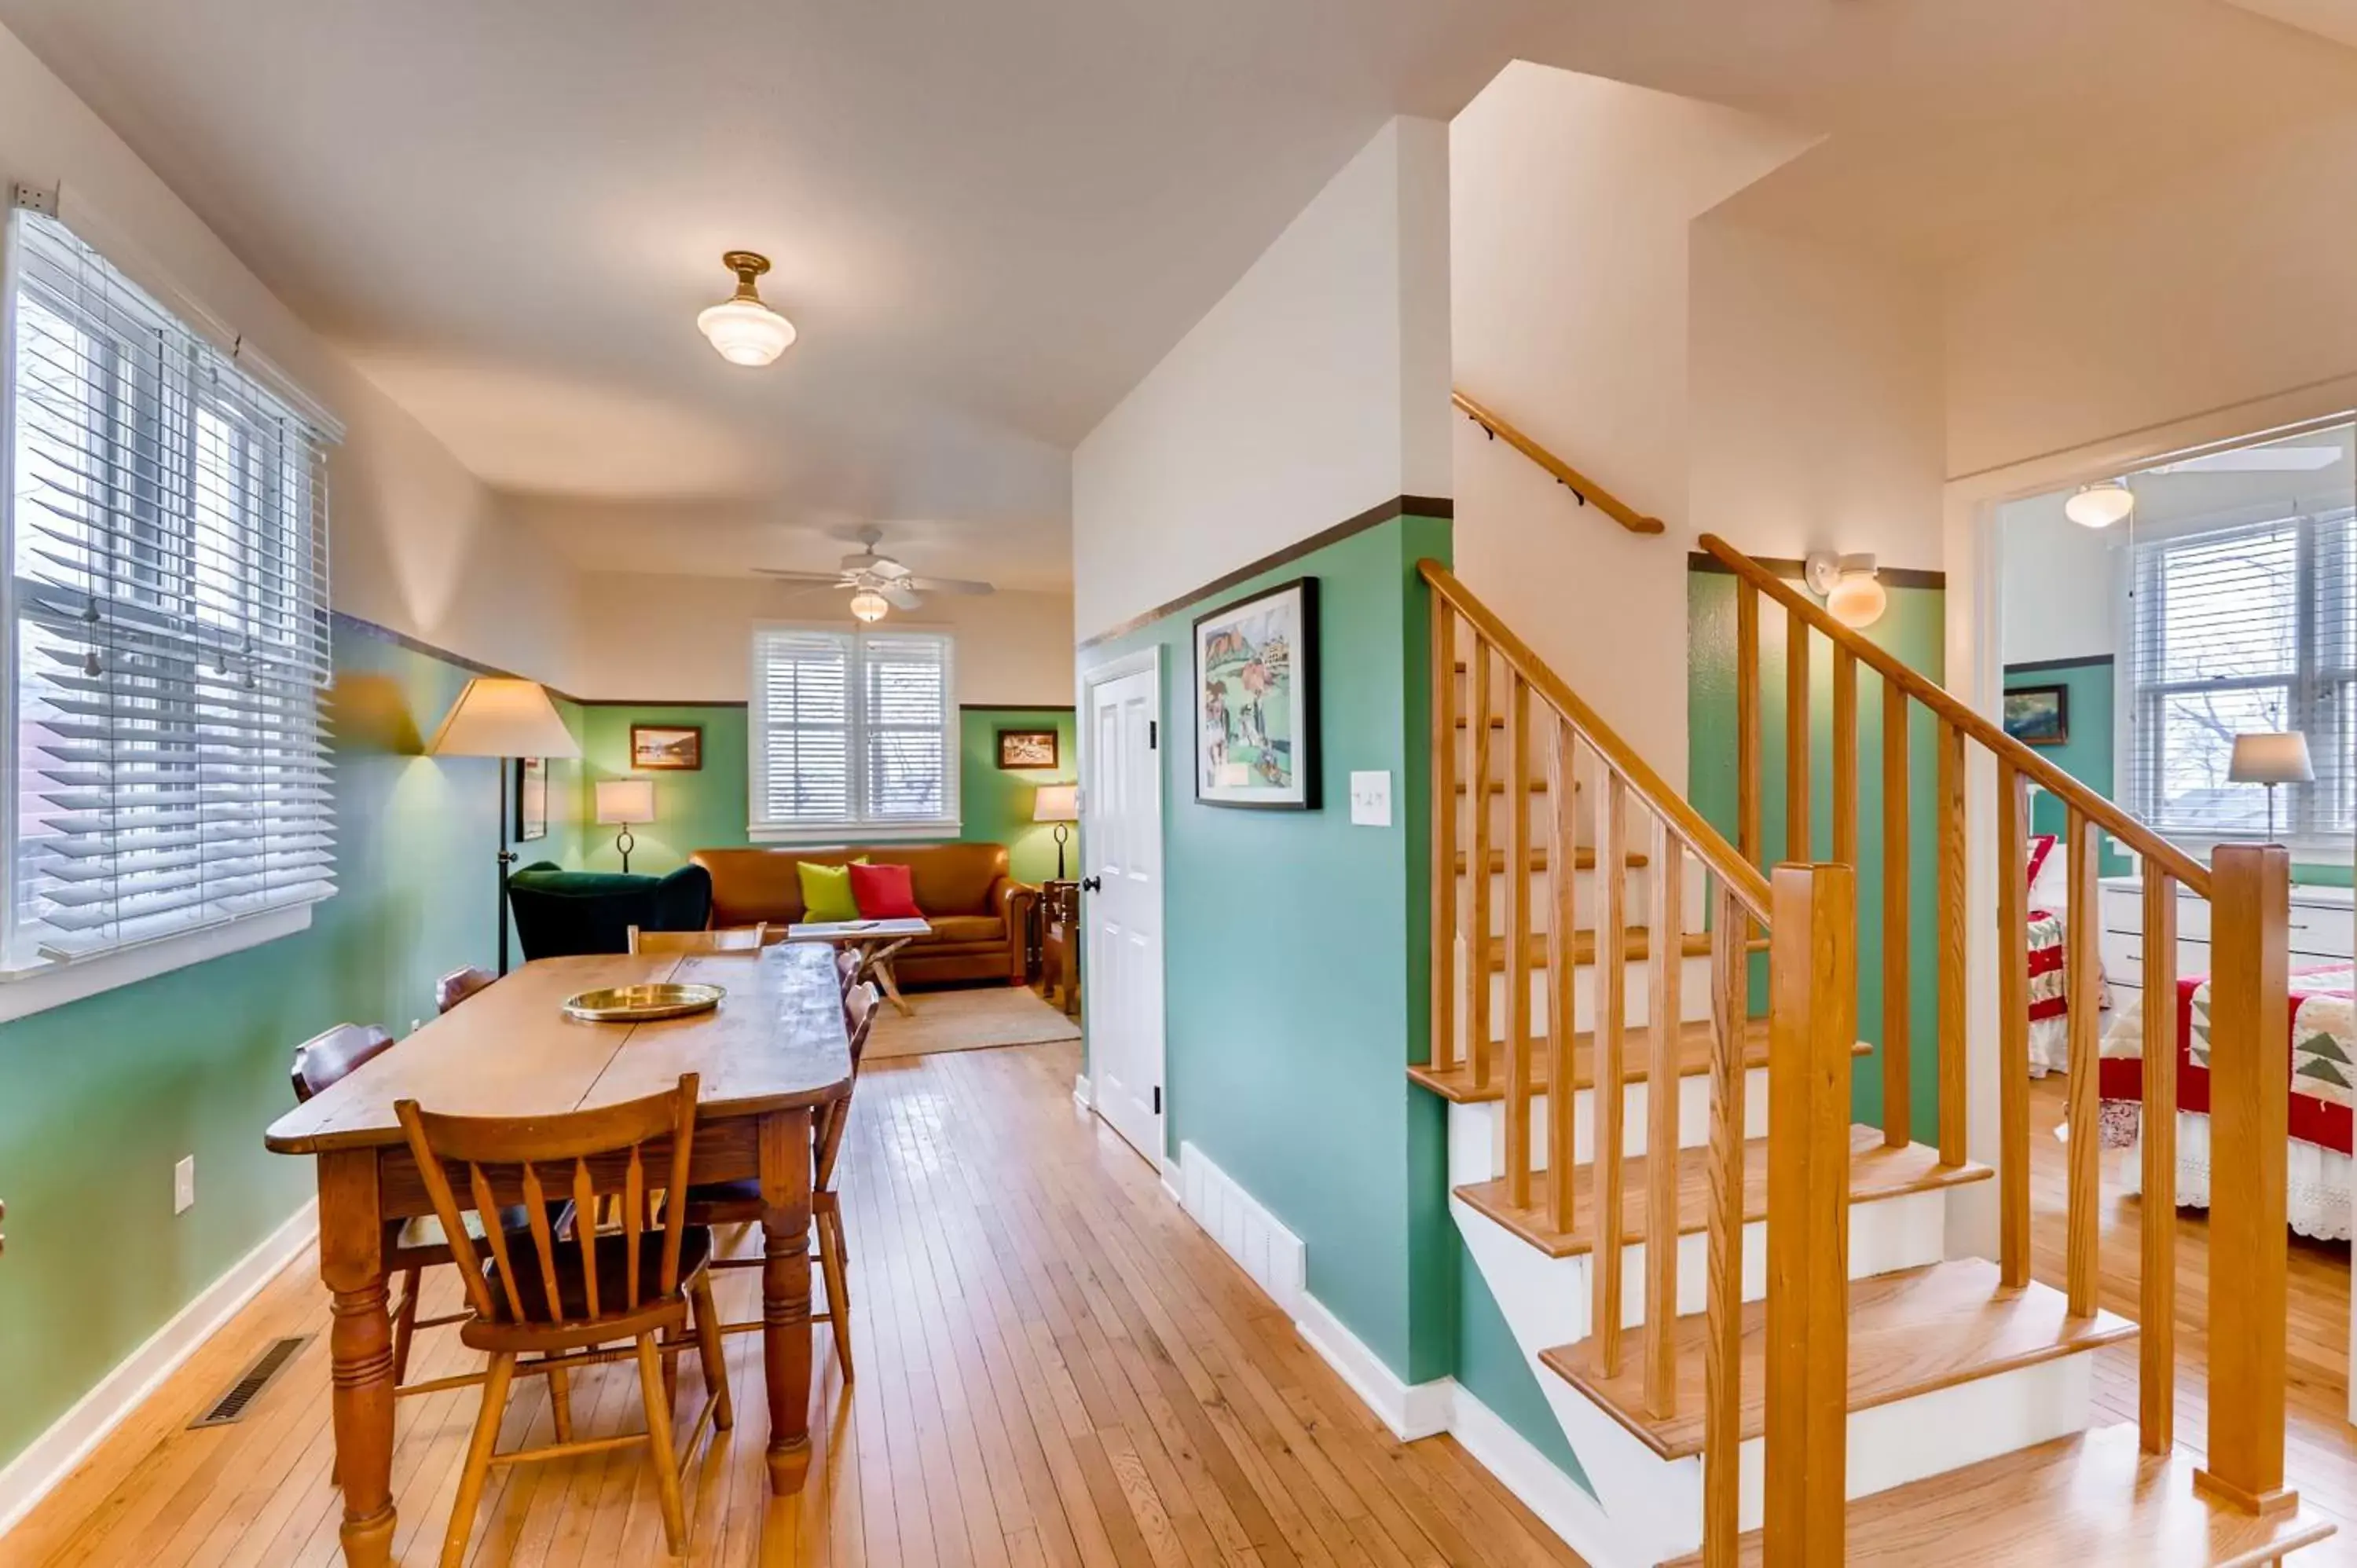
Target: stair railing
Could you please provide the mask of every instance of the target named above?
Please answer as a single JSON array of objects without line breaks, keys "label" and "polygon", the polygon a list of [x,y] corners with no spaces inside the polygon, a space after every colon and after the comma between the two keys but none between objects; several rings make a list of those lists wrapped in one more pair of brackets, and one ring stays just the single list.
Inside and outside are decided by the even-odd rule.
[{"label": "stair railing", "polygon": [[[1733,1563],[1738,1530],[1748,965],[1753,921],[1776,930],[1770,1092],[1846,1106],[1850,1048],[1839,1012],[1851,993],[1855,947],[1844,917],[1847,868],[1778,867],[1775,887],[1442,565],[1427,559],[1419,568],[1432,590],[1432,1067],[1449,1071],[1463,1064],[1482,1090],[1502,1079],[1507,1195],[1513,1207],[1541,1211],[1547,1230],[1591,1240],[1595,1371],[1618,1378],[1625,1362],[1623,1245],[1645,1241],[1640,1358],[1645,1406],[1659,1418],[1677,1410],[1678,1094],[1686,860],[1701,867],[1710,956],[1708,1199],[1703,1402],[1706,1543],[1712,1565]],[[1771,1112],[1770,1264],[1814,1279],[1836,1255],[1810,1256],[1810,1234],[1781,1221],[1784,1208],[1846,1188],[1846,1112]],[[1652,923],[1641,930],[1649,986],[1645,1188],[1632,1212],[1624,1187],[1626,1085],[1631,1079],[1624,972],[1632,956],[1629,870],[1642,843]],[[1582,1215],[1575,1179],[1577,872],[1584,844],[1594,848],[1596,897],[1588,1201]],[[1768,1359],[1770,1385],[1805,1361],[1841,1383],[1846,1332],[1839,1316],[1808,1323]],[[1837,1517],[1843,1466],[1781,1428],[1803,1407],[1779,1401],[1769,1409],[1771,1475],[1831,1477]],[[1544,1049],[1548,1160],[1540,1171],[1533,1150],[1534,1079]],[[1549,871],[1546,929],[1535,935],[1531,874]],[[1533,1026],[1534,972],[1546,973],[1546,1036]],[[1503,873],[1502,933],[1493,932],[1492,878]],[[1503,974],[1503,1018],[1492,1018],[1491,974]],[[1470,768],[1458,775],[1458,730],[1469,731]],[[1770,1330],[1787,1326],[1770,1286]],[[1543,793],[1548,809],[1534,832],[1532,801]],[[1490,803],[1503,799],[1501,835]]]},{"label": "stair railing", "polygon": [[[1944,1164],[1965,1159],[1966,773],[1968,747],[1989,753],[1996,770],[2000,1273],[2006,1285],[2028,1284],[2031,1273],[2027,864],[2029,783],[2057,796],[2066,808],[2069,1151],[2065,1251],[2067,1310],[2083,1316],[2098,1309],[2100,991],[2097,845],[2105,832],[2144,859],[2139,1432],[2144,1450],[2165,1455],[2174,1446],[2179,889],[2210,900],[2212,953],[2209,1054],[2212,1101],[2211,1277],[2233,1283],[2209,1298],[2209,1466],[2198,1475],[2204,1488],[2247,1511],[2275,1511],[2298,1500],[2284,1486],[2288,854],[2281,845],[2224,845],[2203,865],[1829,614],[1760,563],[1708,533],[1699,545],[1737,576],[1738,838],[1746,863],[1762,863],[1762,598],[1785,618],[1785,859],[1811,854],[1811,633],[1832,646],[1831,859],[1854,868],[1858,833],[1858,667],[1881,680],[1883,1037],[1880,1062],[1886,1141],[1909,1142],[1910,862],[1908,838],[1910,708],[1924,707],[1935,719],[1938,1145]],[[1781,946],[1777,947],[1770,989],[1790,979]]]},{"label": "stair railing", "polygon": [[1591,503],[1628,531],[1643,534],[1662,534],[1665,526],[1660,519],[1640,512],[1507,421],[1459,390],[1452,391],[1452,403],[1494,439],[1503,439],[1572,491],[1583,506]]}]

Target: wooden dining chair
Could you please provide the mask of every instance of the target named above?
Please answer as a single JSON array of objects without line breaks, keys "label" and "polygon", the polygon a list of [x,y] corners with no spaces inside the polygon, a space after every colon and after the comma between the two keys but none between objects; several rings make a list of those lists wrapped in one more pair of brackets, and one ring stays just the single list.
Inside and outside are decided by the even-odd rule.
[{"label": "wooden dining chair", "polygon": [[[837,1361],[846,1384],[854,1377],[849,1329],[848,1260],[838,1197],[832,1180],[848,1118],[851,1098],[847,1095],[828,1107],[813,1131],[813,1226],[816,1233],[817,1258],[824,1283],[826,1311],[813,1313],[813,1321],[829,1323]],[[689,1223],[709,1227],[759,1225],[763,1208],[758,1179],[749,1178],[688,1188],[687,1217]],[[877,986],[865,983],[850,990],[845,1003],[855,1090],[858,1069],[881,997]],[[759,1257],[713,1259],[715,1269],[759,1268],[766,1260]],[[759,1319],[724,1325],[722,1333],[751,1332],[765,1326]]]},{"label": "wooden dining chair", "polygon": [[767,922],[750,926],[705,930],[679,931],[643,930],[634,925],[628,928],[628,950],[633,954],[756,954],[764,947]]},{"label": "wooden dining chair", "polygon": [[849,947],[841,947],[836,950],[834,963],[840,991],[846,1004],[852,988],[858,983],[862,960],[857,950]]},{"label": "wooden dining chair", "polygon": [[440,978],[436,984],[436,996],[438,1014],[447,1014],[459,1004],[494,983],[496,978],[490,971],[469,965],[452,972]]},{"label": "wooden dining chair", "polygon": [[[473,1240],[456,1251],[470,1309],[459,1331],[462,1343],[489,1353],[490,1364],[441,1557],[443,1568],[459,1568],[490,1466],[643,1445],[654,1477],[666,1541],[674,1555],[684,1549],[687,1532],[669,1396],[668,1357],[677,1354],[691,1321],[707,1391],[685,1446],[692,1453],[709,1423],[725,1432],[734,1423],[709,1278],[710,1232],[687,1219],[685,1204],[665,1202],[660,1224],[648,1222],[653,1192],[686,1192],[698,1092],[698,1075],[685,1074],[673,1090],[638,1100],[554,1117],[479,1118],[434,1113],[405,1099],[394,1107],[434,1207],[447,1233],[464,1236],[463,1213],[521,1200],[530,1229],[520,1238],[487,1227],[488,1261]],[[626,1359],[637,1360],[647,1432],[496,1452],[512,1377]],[[611,1186],[619,1176],[623,1199],[616,1231],[577,1223],[564,1240],[549,1219],[552,1199],[570,1197],[576,1213],[588,1213],[599,1176]],[[629,1350],[601,1348],[630,1340]],[[651,1169],[651,1154],[668,1157]],[[465,1184],[463,1205],[453,1176]]]}]

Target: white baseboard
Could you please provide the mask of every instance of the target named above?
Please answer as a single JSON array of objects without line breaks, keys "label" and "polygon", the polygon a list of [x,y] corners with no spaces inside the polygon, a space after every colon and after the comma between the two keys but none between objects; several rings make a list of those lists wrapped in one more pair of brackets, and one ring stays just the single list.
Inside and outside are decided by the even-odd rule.
[{"label": "white baseboard", "polygon": [[1593,1568],[1620,1568],[1630,1561],[1598,1501],[1493,1411],[1460,1385],[1451,1382],[1452,1408],[1449,1429],[1460,1444]]},{"label": "white baseboard", "polygon": [[44,1433],[0,1470],[0,1536],[15,1527],[34,1506],[86,1459],[98,1444],[198,1349],[261,1292],[267,1282],[317,1238],[317,1201],[314,1197],[207,1287],[107,1374]]},{"label": "white baseboard", "polygon": [[1093,1111],[1092,1083],[1088,1074],[1076,1075],[1073,1090],[1073,1099],[1082,1112]]},{"label": "white baseboard", "polygon": [[1435,1435],[1450,1429],[1453,1380],[1446,1378],[1414,1385],[1407,1384],[1321,1303],[1304,1291],[1294,1308],[1297,1331],[1403,1443]]}]

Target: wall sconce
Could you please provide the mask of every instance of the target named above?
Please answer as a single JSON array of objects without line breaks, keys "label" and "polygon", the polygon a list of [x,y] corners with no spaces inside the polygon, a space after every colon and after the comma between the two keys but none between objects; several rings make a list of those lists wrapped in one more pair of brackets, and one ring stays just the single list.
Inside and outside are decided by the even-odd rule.
[{"label": "wall sconce", "polygon": [[1829,552],[1813,552],[1805,559],[1803,575],[1807,586],[1824,599],[1826,611],[1844,625],[1856,628],[1867,627],[1881,618],[1887,607],[1887,592],[1878,579],[1875,556],[1869,553],[1836,555]]}]

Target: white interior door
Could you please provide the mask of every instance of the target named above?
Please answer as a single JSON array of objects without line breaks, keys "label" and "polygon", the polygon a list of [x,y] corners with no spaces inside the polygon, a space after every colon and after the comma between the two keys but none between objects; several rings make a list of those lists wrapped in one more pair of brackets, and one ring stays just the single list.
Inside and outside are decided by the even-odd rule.
[{"label": "white interior door", "polygon": [[1161,779],[1157,751],[1160,697],[1158,667],[1151,665],[1089,683],[1086,701],[1089,743],[1082,796],[1084,976],[1092,1101],[1101,1117],[1158,1168],[1163,1156],[1162,1091],[1164,1082],[1163,920]]}]

